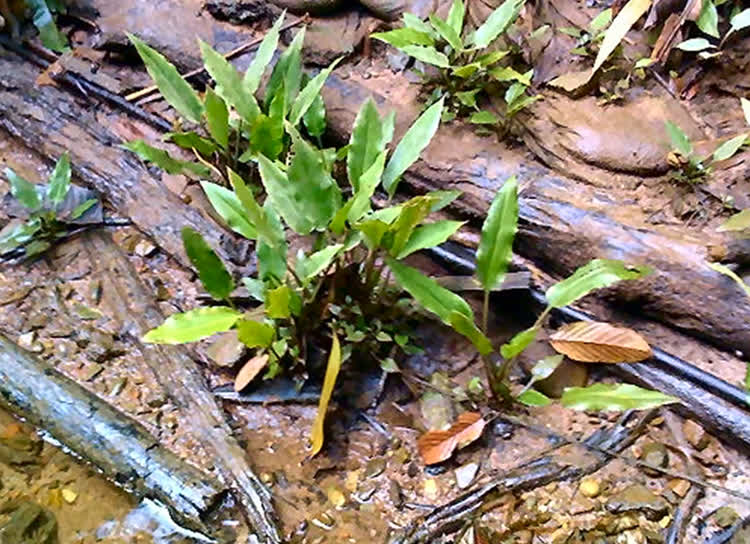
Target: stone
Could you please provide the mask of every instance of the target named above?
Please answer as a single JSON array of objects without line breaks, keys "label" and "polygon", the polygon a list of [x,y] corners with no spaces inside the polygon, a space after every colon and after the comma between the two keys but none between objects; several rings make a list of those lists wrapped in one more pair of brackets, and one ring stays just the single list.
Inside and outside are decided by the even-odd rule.
[{"label": "stone", "polygon": [[387,465],[387,461],[384,457],[380,457],[369,460],[365,469],[365,478],[373,478],[378,476],[383,473]]},{"label": "stone", "polygon": [[615,514],[626,513],[636,511],[642,512],[649,520],[656,520],[660,519],[667,513],[669,505],[664,498],[656,495],[643,484],[633,484],[612,496],[607,501],[605,506],[608,511]]},{"label": "stone", "polygon": [[689,481],[680,479],[671,479],[667,484],[667,488],[681,498],[683,498],[691,487],[691,483]]},{"label": "stone", "polygon": [[738,514],[731,508],[726,506],[724,506],[717,509],[712,516],[715,523],[720,527],[724,529],[728,528],[734,524],[740,519]]},{"label": "stone", "polygon": [[455,470],[455,476],[457,485],[459,489],[465,489],[472,483],[478,471],[479,467],[478,463],[470,463],[460,467]]},{"label": "stone", "polygon": [[437,498],[438,494],[438,488],[437,483],[435,479],[430,478],[425,480],[423,484],[423,488],[424,496],[428,499],[433,500]]},{"label": "stone", "polygon": [[699,424],[691,420],[686,420],[683,425],[683,432],[688,442],[698,450],[703,450],[708,446],[710,439],[709,435],[705,431]]},{"label": "stone", "polygon": [[147,240],[143,239],[136,244],[134,249],[134,253],[138,256],[142,257],[146,257],[152,254],[156,250],[156,246]]},{"label": "stone", "polygon": [[579,486],[579,490],[584,497],[591,498],[595,498],[600,494],[601,490],[601,486],[598,480],[594,478],[583,478]]},{"label": "stone", "polygon": [[[650,442],[643,446],[639,457],[641,461],[657,467],[664,468],[668,466],[669,462],[669,457],[667,449],[663,444],[656,442]],[[660,471],[647,467],[642,467],[642,470],[648,475],[656,477],[662,474]]]},{"label": "stone", "polygon": [[246,351],[246,347],[238,338],[238,334],[236,330],[231,330],[218,336],[206,350],[208,356],[218,367],[232,367],[239,361]]}]

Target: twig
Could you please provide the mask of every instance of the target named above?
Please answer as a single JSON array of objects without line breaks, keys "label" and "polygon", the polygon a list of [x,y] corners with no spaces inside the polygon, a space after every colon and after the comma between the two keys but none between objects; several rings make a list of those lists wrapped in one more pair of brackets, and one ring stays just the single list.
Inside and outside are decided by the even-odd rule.
[{"label": "twig", "polygon": [[[261,44],[264,38],[259,38],[241,45],[224,55],[225,60],[232,59],[244,53]],[[159,87],[152,85],[129,94],[124,97],[129,103],[145,97],[157,91]],[[309,16],[305,15],[280,27],[279,31],[282,32],[308,22]],[[205,73],[205,68],[201,67],[185,73],[182,77],[188,80]]]}]

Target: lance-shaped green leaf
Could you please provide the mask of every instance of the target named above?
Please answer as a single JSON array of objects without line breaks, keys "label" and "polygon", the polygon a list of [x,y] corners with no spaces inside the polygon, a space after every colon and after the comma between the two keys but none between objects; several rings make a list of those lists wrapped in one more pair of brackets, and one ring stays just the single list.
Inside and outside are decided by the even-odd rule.
[{"label": "lance-shaped green leaf", "polygon": [[464,299],[452,292],[442,287],[434,280],[426,276],[416,269],[403,264],[392,258],[387,258],[387,264],[392,272],[397,283],[414,298],[414,300],[427,310],[435,314],[446,324],[451,326],[455,318],[452,314],[456,312],[465,316],[473,322],[474,318],[472,310]]},{"label": "lance-shaped green leaf", "polygon": [[263,209],[257,202],[252,192],[246,185],[243,179],[235,172],[231,169],[228,169],[229,180],[234,190],[235,194],[244,208],[245,214],[249,222],[255,229],[259,238],[269,245],[274,246],[283,242],[278,237],[278,231],[271,226],[270,222]]},{"label": "lance-shaped green leaf", "polygon": [[302,27],[297,33],[287,49],[281,55],[273,70],[266,89],[265,103],[267,108],[275,97],[280,88],[283,88],[285,98],[284,102],[285,114],[293,103],[299,91],[303,74],[302,70],[301,53],[305,35],[305,27]]},{"label": "lance-shaped green leaf", "polygon": [[300,122],[305,114],[313,103],[320,95],[321,90],[326,80],[335,67],[338,65],[342,58],[340,57],[332,62],[327,68],[323,70],[312,79],[305,86],[299,93],[292,106],[289,118],[290,123],[295,126]]},{"label": "lance-shaped green leaf", "polygon": [[0,254],[13,250],[30,242],[33,240],[34,235],[41,230],[42,226],[39,218],[34,218],[9,230],[5,230],[0,239]]},{"label": "lance-shaped green leaf", "polygon": [[[432,26],[413,14],[409,13],[403,13],[402,18],[404,23],[404,27],[407,28],[419,31],[430,36],[435,40],[439,39],[439,35]],[[432,44],[423,44],[427,46]]]},{"label": "lance-shaped green leaf", "polygon": [[651,273],[651,268],[644,266],[626,266],[623,262],[616,260],[595,259],[576,270],[574,274],[552,286],[548,289],[545,295],[550,306],[556,308],[561,308],[570,304],[597,289],[609,286],[621,280],[632,280],[641,278]]},{"label": "lance-shaped green leaf", "polygon": [[171,63],[163,56],[134,35],[128,34],[129,39],[135,46],[148,71],[165,100],[186,119],[195,123],[199,123],[203,112],[203,107],[196,92]]},{"label": "lance-shaped green leaf", "polygon": [[527,406],[538,407],[543,407],[548,405],[553,401],[542,393],[533,389],[529,389],[521,393],[516,399],[519,402]]},{"label": "lance-shaped green leaf", "polygon": [[467,338],[473,343],[480,355],[484,356],[489,355],[492,351],[492,346],[490,341],[479,329],[474,322],[472,318],[460,312],[454,310],[450,314],[450,324],[453,329]]},{"label": "lance-shaped green leaf", "polygon": [[289,318],[291,314],[290,306],[291,296],[291,289],[285,284],[273,289],[269,289],[266,293],[266,314],[273,319],[282,319]]},{"label": "lance-shaped green leaf", "polygon": [[750,209],[745,209],[736,214],[731,217],[716,230],[721,232],[728,231],[742,231],[750,228]]},{"label": "lance-shaped green leaf", "polygon": [[432,35],[427,32],[408,27],[402,27],[387,32],[373,33],[370,37],[389,44],[399,49],[411,45],[434,46],[435,41]]},{"label": "lance-shaped green leaf", "polygon": [[447,56],[441,52],[430,46],[409,45],[400,48],[401,51],[421,62],[442,68],[446,68],[450,67],[450,62]]},{"label": "lance-shaped green leaf", "polygon": [[249,348],[267,348],[273,341],[275,330],[273,326],[259,321],[254,320],[242,319],[236,325],[239,341]]},{"label": "lance-shaped green leaf", "polygon": [[709,35],[715,38],[720,38],[718,27],[718,12],[713,0],[703,0],[702,9],[696,23],[700,30]]},{"label": "lance-shaped green leaf", "polygon": [[354,123],[347,153],[347,171],[349,182],[356,192],[359,188],[360,178],[384,151],[390,140],[372,98],[368,98],[359,110]]},{"label": "lance-shaped green leaf", "polygon": [[482,229],[479,247],[477,253],[477,266],[476,271],[477,277],[485,290],[489,291],[501,284],[507,272],[512,256],[512,248],[517,229],[519,209],[517,191],[518,184],[515,176],[511,176],[504,184],[493,200]]},{"label": "lance-shaped green leaf", "polygon": [[463,47],[463,43],[459,34],[454,30],[452,26],[435,14],[430,14],[429,19],[431,23],[441,36],[451,47],[455,51],[460,51]]},{"label": "lance-shaped green leaf", "polygon": [[10,168],[6,168],[4,172],[6,177],[10,184],[11,194],[25,207],[32,211],[36,211],[40,208],[42,203],[35,185],[18,175],[15,171]]},{"label": "lance-shaped green leaf", "polygon": [[259,275],[260,279],[264,281],[273,280],[277,282],[283,280],[287,271],[287,259],[288,245],[284,236],[284,230],[279,217],[275,211],[270,200],[266,200],[263,207],[263,210],[273,231],[273,238],[279,241],[275,246],[270,245],[262,239],[259,241],[257,252]]},{"label": "lance-shaped green leaf", "polygon": [[48,180],[47,197],[52,205],[56,207],[63,202],[70,188],[71,172],[71,167],[68,153],[66,152],[61,156]]},{"label": "lance-shaped green leaf", "polygon": [[507,343],[501,346],[501,354],[503,358],[510,359],[519,355],[534,341],[539,332],[539,328],[532,327],[518,333]]},{"label": "lance-shaped green leaf", "polygon": [[151,162],[169,174],[178,174],[190,172],[201,177],[210,177],[210,172],[209,168],[202,164],[176,159],[171,156],[167,151],[155,147],[148,144],[142,140],[134,140],[121,145],[122,147],[135,153],[142,159],[147,162]]},{"label": "lance-shaped green leaf", "polygon": [[685,133],[676,125],[670,121],[665,121],[665,127],[671,143],[672,148],[684,156],[687,157],[691,155],[693,150],[691,142]]},{"label": "lance-shaped green leaf", "polygon": [[395,194],[398,182],[403,174],[419,157],[422,152],[427,146],[436,132],[440,122],[444,102],[443,98],[428,108],[412,125],[398,144],[386,166],[382,181],[384,188],[391,197]]},{"label": "lance-shaped green leaf", "polygon": [[25,5],[31,10],[31,18],[35,27],[38,29],[42,44],[49,49],[61,53],[68,49],[65,35],[60,32],[54,20],[53,16],[46,0],[26,0]]},{"label": "lance-shaped green leaf", "polygon": [[532,367],[530,385],[550,377],[562,362],[565,356],[561,355],[550,355],[540,360]]},{"label": "lance-shaped green leaf", "polygon": [[201,283],[209,294],[216,299],[222,300],[227,299],[234,288],[234,281],[221,260],[206,242],[200,233],[189,227],[184,227],[181,232],[184,248],[189,259],[198,272]]},{"label": "lance-shaped green leaf", "polygon": [[216,91],[224,100],[236,110],[243,120],[251,123],[260,112],[259,108],[254,96],[247,91],[238,72],[228,60],[205,42],[199,39],[199,43],[206,70],[217,84]]},{"label": "lance-shaped green leaf", "polygon": [[248,94],[254,95],[259,86],[266,69],[270,64],[278,45],[280,30],[285,17],[286,12],[284,10],[272,27],[268,30],[261,43],[253,60],[245,73],[243,81],[243,86]]},{"label": "lance-shaped green leaf", "polygon": [[423,196],[415,197],[404,203],[397,218],[392,224],[390,231],[392,234],[392,241],[388,249],[392,257],[396,257],[400,254],[417,226],[429,215],[432,203],[432,199],[428,194]]},{"label": "lance-shaped green leaf", "polygon": [[211,136],[222,148],[227,149],[229,144],[229,113],[225,101],[210,88],[207,88],[204,100],[205,114],[209,132]]},{"label": "lance-shaped green leaf", "polygon": [[587,387],[577,387],[567,388],[564,392],[561,399],[563,406],[577,410],[596,411],[619,411],[648,409],[679,402],[677,398],[655,391],[645,389],[629,384],[595,384]]},{"label": "lance-shaped green leaf", "polygon": [[297,264],[298,275],[303,282],[308,282],[326,270],[344,247],[343,244],[334,244],[308,256],[304,256]]},{"label": "lance-shaped green leaf", "polygon": [[212,141],[197,134],[196,132],[191,131],[189,132],[171,132],[164,135],[163,138],[166,141],[170,141],[184,149],[191,150],[196,149],[201,155],[210,157],[219,147]]},{"label": "lance-shaped green leaf", "polygon": [[724,39],[728,36],[734,32],[739,31],[745,28],[750,27],[750,7],[738,13],[731,18],[730,23],[730,29]]},{"label": "lance-shaped green leaf", "polygon": [[397,255],[396,258],[401,259],[417,251],[437,246],[443,243],[451,237],[466,222],[447,220],[441,220],[436,222],[420,226],[415,229],[404,246]]},{"label": "lance-shaped green leaf", "polygon": [[446,22],[459,37],[462,33],[465,13],[465,3],[461,0],[454,0],[448,15]]},{"label": "lance-shaped green leaf", "polygon": [[371,208],[371,199],[381,179],[385,166],[386,153],[384,150],[368,168],[359,179],[359,183],[354,195],[351,200],[346,213],[346,218],[352,223],[357,221],[363,217]]},{"label": "lance-shaped green leaf", "polygon": [[473,46],[479,49],[483,49],[488,46],[514,22],[524,4],[524,0],[506,0],[503,4],[493,11],[486,21],[475,31],[470,40]]},{"label": "lance-shaped green leaf", "polygon": [[321,93],[315,99],[303,117],[304,125],[309,135],[314,138],[320,138],[324,133],[326,129],[326,112],[325,103]]},{"label": "lance-shaped green leaf", "polygon": [[714,161],[722,161],[731,158],[740,149],[747,139],[748,134],[741,134],[724,142],[714,151],[712,156]]},{"label": "lance-shaped green leaf", "polygon": [[326,227],[341,205],[341,191],[333,179],[320,151],[314,148],[300,136],[295,130],[288,126],[292,139],[292,151],[294,155],[287,172],[283,172],[278,166],[262,156],[258,157],[261,177],[264,187],[276,210],[290,227],[299,234],[309,234],[312,230]]},{"label": "lance-shaped green leaf", "polygon": [[215,210],[231,229],[248,239],[257,239],[257,230],[248,217],[243,205],[235,193],[226,188],[210,182],[201,182],[201,185],[207,197]]},{"label": "lance-shaped green leaf", "polygon": [[219,332],[230,330],[238,320],[242,317],[242,313],[228,307],[218,306],[200,308],[183,313],[174,314],[168,317],[162,325],[149,331],[142,339],[146,343],[169,344],[181,344],[201,340]]}]

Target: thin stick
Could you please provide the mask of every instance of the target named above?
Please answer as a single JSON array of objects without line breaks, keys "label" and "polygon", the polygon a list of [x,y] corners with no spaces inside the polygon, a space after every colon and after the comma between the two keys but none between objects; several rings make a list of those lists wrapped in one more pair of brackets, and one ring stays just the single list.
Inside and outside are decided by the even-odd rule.
[{"label": "thin stick", "polygon": [[[225,60],[230,60],[257,46],[262,42],[264,38],[259,38],[241,45],[224,55]],[[127,101],[132,102],[158,91],[157,85],[152,85],[124,96]],[[308,22],[309,18],[307,14],[295,20],[280,27],[279,31],[282,32]],[[185,73],[182,77],[187,80],[202,74],[205,72],[205,68],[201,67]]]}]

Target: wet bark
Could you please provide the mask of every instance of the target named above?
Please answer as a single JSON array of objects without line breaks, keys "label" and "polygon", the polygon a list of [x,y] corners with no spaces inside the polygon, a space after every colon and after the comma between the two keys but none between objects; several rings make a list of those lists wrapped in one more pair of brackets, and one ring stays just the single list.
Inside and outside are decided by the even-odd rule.
[{"label": "wet bark", "polygon": [[[646,279],[622,284],[611,291],[619,301],[630,304],[641,312],[697,337],[706,339],[721,347],[750,353],[750,302],[731,281],[709,268],[708,240],[696,238],[679,229],[655,228],[625,214],[625,205],[608,199],[600,189],[556,174],[530,157],[509,149],[493,138],[476,136],[471,127],[453,126],[438,132],[419,162],[405,174],[402,184],[417,192],[432,190],[458,189],[464,192],[454,207],[455,212],[473,220],[477,226],[482,222],[497,191],[511,175],[517,175],[521,186],[520,203],[520,224],[515,248],[519,254],[533,261],[548,273],[564,276],[594,258],[619,259],[629,263],[650,265],[655,272]],[[401,134],[418,113],[413,105],[395,103],[347,78],[343,79],[333,74],[323,91],[332,131],[343,140],[347,139],[357,112],[364,100],[372,95],[382,111],[396,110]]]},{"label": "wet bark", "polygon": [[140,498],[151,498],[167,506],[177,521],[187,527],[200,531],[206,530],[203,520],[218,506],[226,490],[222,484],[187,464],[165,448],[142,426],[33,355],[21,349],[0,334],[0,403],[22,418],[44,429],[65,446],[100,470],[106,477],[123,486]]},{"label": "wet bark", "polygon": [[167,395],[171,398],[192,431],[212,458],[219,474],[233,490],[262,542],[276,544],[282,541],[276,525],[270,492],[254,473],[249,463],[246,453],[235,439],[220,407],[210,391],[198,366],[183,347],[140,343],[139,339],[149,330],[161,324],[165,318],[155,303],[152,291],[144,285],[127,257],[105,231],[91,232],[84,240],[94,273],[102,283],[102,302],[118,322],[122,335],[131,338],[156,376]]}]

